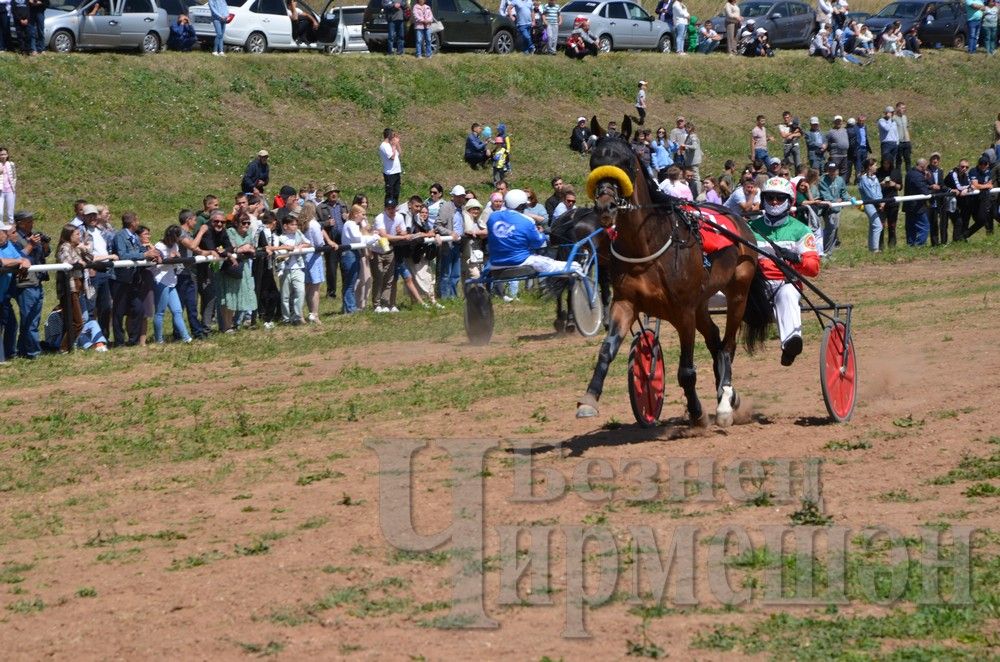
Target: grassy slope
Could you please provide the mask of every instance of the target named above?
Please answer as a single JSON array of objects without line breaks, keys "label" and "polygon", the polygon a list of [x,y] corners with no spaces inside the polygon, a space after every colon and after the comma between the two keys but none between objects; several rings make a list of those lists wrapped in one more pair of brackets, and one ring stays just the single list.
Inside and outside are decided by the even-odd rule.
[{"label": "grassy slope", "polygon": [[[460,159],[468,123],[507,121],[514,134],[514,183],[546,190],[548,177],[557,173],[581,183],[587,162],[564,148],[572,121],[578,114],[620,118],[632,105],[634,81],[641,76],[651,82],[651,123],[666,122],[681,111],[699,124],[708,172],[715,172],[725,158],[742,157],[753,116],[762,111],[773,122],[787,106],[798,116],[843,114],[874,113],[888,102],[908,100],[918,152],[940,149],[948,166],[963,155],[977,154],[988,138],[992,112],[1000,103],[1000,70],[956,52],[933,53],[921,62],[882,59],[870,68],[849,68],[787,52],[764,62],[716,56],[678,60],[655,54],[616,54],[579,64],[560,58],[497,57],[479,54],[449,55],[429,62],[368,56],[329,58],[315,54],[231,57],[221,61],[202,54],[48,56],[35,60],[0,57],[0,77],[9,93],[0,97],[0,141],[10,148],[21,177],[19,204],[40,211],[44,229],[52,231],[69,216],[72,198],[108,202],[116,213],[132,207],[157,230],[172,219],[180,207],[197,205],[204,193],[234,191],[246,163],[260,146],[272,151],[273,186],[334,179],[347,194],[361,189],[376,197],[381,185],[375,149],[385,124],[404,130],[404,193],[425,192],[430,182],[461,183],[485,192],[487,177],[471,174]],[[947,100],[942,102],[943,81],[948,81]]]}]

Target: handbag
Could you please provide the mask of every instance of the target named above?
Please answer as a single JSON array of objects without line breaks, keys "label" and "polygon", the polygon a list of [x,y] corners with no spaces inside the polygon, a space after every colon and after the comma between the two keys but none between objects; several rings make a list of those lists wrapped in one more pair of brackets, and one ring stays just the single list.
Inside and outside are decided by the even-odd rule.
[{"label": "handbag", "polygon": [[429,33],[439,33],[443,31],[444,27],[443,23],[439,20],[435,20],[430,24],[429,29]]},{"label": "handbag", "polygon": [[242,279],[243,275],[243,262],[238,261],[234,264],[231,260],[227,259],[222,262],[221,269],[222,273],[234,279]]}]

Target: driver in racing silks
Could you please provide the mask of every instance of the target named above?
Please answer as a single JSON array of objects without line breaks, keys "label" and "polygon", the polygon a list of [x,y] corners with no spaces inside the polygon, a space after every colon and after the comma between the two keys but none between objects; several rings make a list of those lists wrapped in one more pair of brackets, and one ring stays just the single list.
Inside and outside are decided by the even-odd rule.
[{"label": "driver in racing silks", "polygon": [[[567,263],[543,255],[539,255],[532,252],[545,246],[547,240],[543,230],[543,221],[534,221],[522,212],[528,207],[528,196],[522,189],[512,189],[504,196],[505,209],[492,213],[487,220],[487,239],[490,267],[530,266],[536,273],[566,271]],[[572,269],[583,276],[578,265],[574,264]]]},{"label": "driver in racing silks", "polygon": [[772,297],[782,350],[781,361],[782,366],[790,366],[802,349],[802,330],[799,286],[786,280],[785,276],[775,263],[773,255],[783,260],[800,275],[811,278],[818,275],[820,268],[820,260],[816,247],[816,239],[808,227],[791,215],[791,205],[794,198],[794,189],[789,181],[780,177],[772,177],[766,181],[761,193],[762,208],[764,215],[751,221],[750,226],[756,238],[758,247],[762,252],[759,256],[759,266],[767,282]]}]

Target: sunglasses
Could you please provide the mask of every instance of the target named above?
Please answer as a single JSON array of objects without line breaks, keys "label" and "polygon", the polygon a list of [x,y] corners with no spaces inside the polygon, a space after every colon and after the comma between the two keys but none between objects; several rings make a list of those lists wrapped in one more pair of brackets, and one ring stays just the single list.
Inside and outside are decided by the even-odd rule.
[{"label": "sunglasses", "polygon": [[782,200],[784,196],[780,194],[767,193],[762,196],[765,201],[778,202]]},{"label": "sunglasses", "polygon": [[244,222],[241,222],[240,225],[242,227],[248,227],[252,224],[248,221]]},{"label": "sunglasses", "polygon": [[575,204],[576,200],[575,198],[572,199],[568,198],[565,200],[566,204]]}]

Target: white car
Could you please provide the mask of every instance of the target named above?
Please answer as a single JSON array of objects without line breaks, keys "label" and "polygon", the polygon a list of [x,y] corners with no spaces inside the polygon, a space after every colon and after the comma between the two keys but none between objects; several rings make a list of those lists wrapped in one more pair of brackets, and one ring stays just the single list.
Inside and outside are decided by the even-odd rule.
[{"label": "white car", "polygon": [[336,30],[333,44],[328,50],[335,53],[354,52],[369,52],[363,37],[362,23],[366,6],[333,6],[337,0],[331,0],[324,11],[323,22],[332,21],[332,27]]},{"label": "white car", "polygon": [[[229,6],[230,19],[225,28],[224,46],[239,48],[246,52],[258,54],[273,50],[295,50],[300,49],[333,50],[336,36],[332,16],[322,19],[302,0],[297,1],[298,8],[313,16],[320,23],[315,42],[305,43],[296,42],[293,38],[292,23],[284,0],[233,0]],[[206,4],[190,7],[189,17],[198,38],[204,44],[212,44],[215,34],[211,21],[211,14]]]}]

